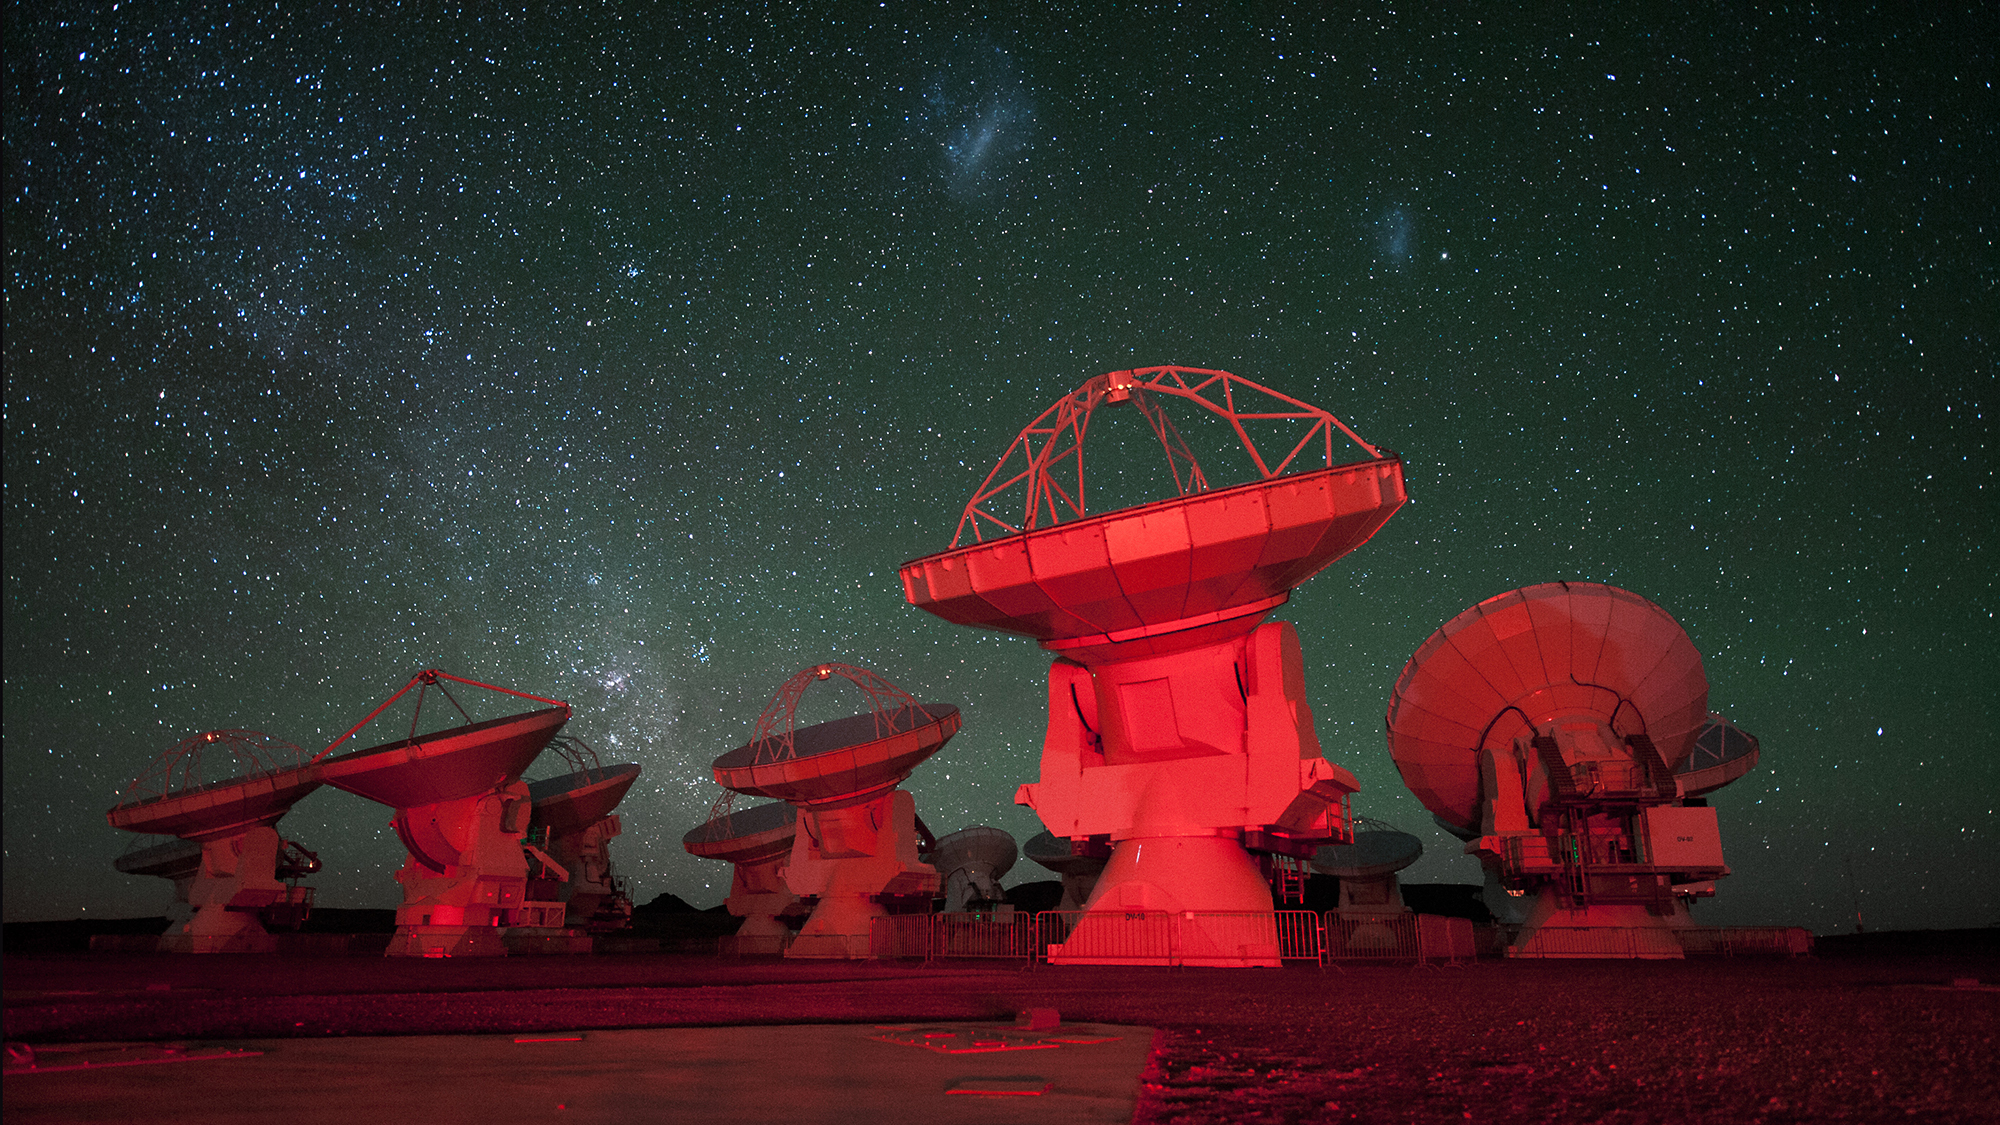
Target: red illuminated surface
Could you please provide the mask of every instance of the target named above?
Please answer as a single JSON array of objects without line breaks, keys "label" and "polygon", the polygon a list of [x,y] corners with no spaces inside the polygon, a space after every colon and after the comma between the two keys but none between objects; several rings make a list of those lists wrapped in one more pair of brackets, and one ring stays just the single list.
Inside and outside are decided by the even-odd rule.
[{"label": "red illuminated surface", "polygon": [[[1484,962],[1474,969],[1414,973],[1404,967],[1292,968],[1256,973],[1044,966],[1031,973],[981,962],[839,965],[666,955],[388,961],[357,957],[181,958],[7,952],[9,1043],[222,1042],[281,1050],[289,1039],[452,1034],[546,1041],[522,1047],[522,1085],[575,1110],[581,1075],[623,1079],[589,1055],[549,1058],[524,1052],[589,1047],[595,1029],[839,1023],[864,1042],[875,1026],[975,1021],[1004,1029],[1022,1009],[1057,1008],[1064,1028],[1087,1022],[1162,1029],[1139,1085],[1138,1122],[1379,1121],[1446,1123],[1650,1122],[1991,1121],[2000,1079],[1980,1046],[2000,1035],[1991,938],[1973,933],[1957,953],[1831,947],[1812,959],[1715,958],[1656,964]],[[356,1078],[438,1086],[436,1058],[384,1049],[385,1073]],[[770,1119],[763,1101],[717,1102],[718,1121]],[[35,1098],[36,1075],[7,1075],[9,1113]],[[897,1069],[914,1048],[864,1043]],[[753,1061],[786,1090],[783,1059],[760,1054]],[[80,1120],[73,1103],[24,1120]],[[1030,1062],[1006,1073],[1040,1074]]]},{"label": "red illuminated surface", "polygon": [[789,853],[796,830],[796,808],[789,803],[778,802],[736,811],[697,826],[684,834],[683,847],[693,855],[736,863],[757,861]]},{"label": "red illuminated surface", "polygon": [[622,800],[640,775],[641,767],[635,764],[623,764],[576,772],[529,784],[535,823],[559,835],[583,830],[611,813]]},{"label": "red illuminated surface", "polygon": [[[175,835],[185,842],[181,847],[155,848],[120,862],[120,870],[174,879],[177,898],[194,909],[194,917],[163,934],[161,951],[202,953],[271,952],[276,945],[259,920],[260,909],[291,898],[291,892],[278,878],[279,859],[286,846],[273,827],[296,802],[321,786],[319,770],[297,746],[257,731],[217,730],[194,736],[169,749],[129,787],[124,800],[105,815],[112,826],[136,833]],[[218,773],[239,775],[218,782],[205,779]]]},{"label": "red illuminated surface", "polygon": [[[1367,443],[1331,414],[1225,371],[1160,366],[1098,375],[1024,427],[965,507],[950,550],[908,562],[900,569],[908,601],[952,623],[1031,636],[1060,657],[1050,671],[1049,717],[1039,781],[1022,787],[1016,801],[1032,806],[1054,836],[1112,850],[1088,902],[1090,911],[1269,911],[1273,898],[1247,846],[1308,856],[1318,844],[1348,839],[1345,798],[1359,786],[1350,773],[1323,758],[1304,693],[1302,655],[1292,626],[1262,621],[1299,584],[1367,541],[1406,500],[1400,460]],[[1096,410],[1136,409],[1160,441],[1178,496],[1099,514],[1089,511],[1083,447]],[[1190,418],[1227,425],[1259,475],[1252,482],[1215,490],[1167,411],[1172,404]],[[1187,962],[1239,966],[1276,964],[1276,946],[1218,938],[1216,950]],[[1341,465],[1334,454],[1352,441],[1365,459]]]},{"label": "red illuminated surface", "polygon": [[730,913],[745,920],[737,932],[739,938],[765,939],[767,951],[776,952],[787,932],[778,916],[794,909],[797,901],[779,872],[793,851],[797,828],[797,809],[789,803],[777,802],[720,815],[692,829],[682,837],[684,849],[694,855],[733,863],[731,891],[724,904]]},{"label": "red illuminated surface", "polygon": [[1726,875],[1715,809],[1683,805],[1684,783],[1675,775],[1707,723],[1708,684],[1698,652],[1671,614],[1635,593],[1595,583],[1556,583],[1528,587],[1485,600],[1452,618],[1417,649],[1395,687],[1387,714],[1390,749],[1407,785],[1438,818],[1469,838],[1465,851],[1478,857],[1494,886],[1524,906],[1489,898],[1496,910],[1519,910],[1510,957],[1678,959],[1685,953],[1677,932],[1697,929],[1688,902],[1714,893],[1714,880]]},{"label": "red illuminated surface", "polygon": [[[508,926],[540,924],[545,919],[526,902],[528,865],[521,846],[532,812],[532,799],[520,776],[571,716],[568,704],[432,670],[422,671],[314,759],[326,783],[396,809],[391,825],[410,854],[396,877],[404,889],[391,956],[497,955],[504,953],[499,931]],[[463,715],[444,680],[552,705],[548,708],[416,735],[426,695],[433,687]],[[415,688],[419,689],[409,737],[336,757],[331,752]]]},{"label": "red illuminated surface", "polygon": [[1431,812],[1467,832],[1479,829],[1479,751],[1511,748],[1521,735],[1567,716],[1604,716],[1618,734],[1647,733],[1670,770],[1685,760],[1706,721],[1708,686],[1700,655],[1674,618],[1648,599],[1625,590],[1594,583],[1552,583],[1523,588],[1483,601],[1452,618],[1418,648],[1393,689],[1387,717],[1390,752],[1409,788]]},{"label": "red illuminated surface", "polygon": [[[1296,586],[1366,541],[1405,502],[1400,461],[1354,437],[1369,459],[1353,464],[1335,464],[1333,434],[1354,435],[1333,416],[1229,374],[1176,367],[1101,375],[1066,397],[1023,431],[966,507],[951,549],[901,567],[907,601],[954,623],[1035,637],[1050,649],[1083,658],[1094,647],[1118,644],[1162,653],[1245,633]],[[1182,494],[1174,499],[1093,515],[1086,510],[1082,452],[1091,412],[1127,403],[1147,416],[1170,456]],[[1263,479],[1213,491],[1155,399],[1191,401],[1234,427]],[[1295,419],[1305,434],[1280,455],[1260,452],[1244,428],[1245,420]],[[1025,499],[1017,525],[992,511],[1016,494]],[[1252,393],[1278,400],[1279,409],[1251,410]]]},{"label": "red illuminated surface", "polygon": [[[254,730],[216,730],[189,738],[169,749],[129,787],[121,803],[105,814],[110,825],[134,833],[172,835],[198,842],[275,824],[294,804],[322,784],[318,773],[298,747]],[[218,773],[224,780],[207,781]]]},{"label": "red illuminated surface", "polygon": [[[786,957],[843,959],[869,957],[872,920],[887,916],[884,898],[930,895],[939,887],[937,871],[917,858],[914,800],[896,787],[920,763],[941,749],[962,723],[956,705],[922,704],[876,673],[851,665],[828,663],[805,668],[779,687],[760,716],[755,738],[714,761],[716,781],[731,792],[781,798],[799,807],[798,829],[782,876],[790,893],[819,900],[805,926],[785,952]],[[868,712],[798,729],[795,722],[797,705],[806,689],[834,679],[858,688],[870,703]],[[769,931],[776,905],[765,866],[738,861],[735,899],[748,910],[744,934],[757,922]]]}]

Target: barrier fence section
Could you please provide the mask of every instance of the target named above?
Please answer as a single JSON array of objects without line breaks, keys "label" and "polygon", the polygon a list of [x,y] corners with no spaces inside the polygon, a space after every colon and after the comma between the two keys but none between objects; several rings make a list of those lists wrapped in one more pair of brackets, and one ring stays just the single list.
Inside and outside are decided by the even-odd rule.
[{"label": "barrier fence section", "polygon": [[1027,959],[1033,956],[1034,916],[1030,914],[942,913],[933,916],[930,948],[933,958],[972,958]]},{"label": "barrier fence section", "polygon": [[1477,959],[1475,931],[1472,921],[1468,918],[1418,914],[1416,918],[1419,952],[1424,961],[1443,961],[1450,964],[1471,963]]},{"label": "barrier fence section", "polygon": [[1468,919],[1409,914],[1352,917],[1302,910],[1268,912],[1054,911],[1037,913],[902,915],[875,919],[871,925],[870,956],[880,959],[1015,959],[1059,964],[1166,965],[1226,963],[1233,958],[1327,961],[1458,962],[1474,959],[1474,928]]},{"label": "barrier fence section", "polygon": [[1371,917],[1344,917],[1336,912],[1327,912],[1325,925],[1327,958],[1336,961],[1369,961],[1416,962],[1422,959],[1423,950],[1419,942],[1417,914],[1384,915]]},{"label": "barrier fence section", "polygon": [[1077,912],[1038,912],[1034,947],[1041,959],[1051,963],[1109,964],[1171,964],[1174,943],[1168,913],[1159,911]]},{"label": "barrier fence section", "polygon": [[875,959],[930,959],[932,946],[932,915],[892,915],[872,919],[870,930],[870,956]]},{"label": "barrier fence section", "polygon": [[1276,912],[1276,924],[1280,959],[1311,960],[1323,966],[1327,959],[1323,916],[1317,912],[1305,910],[1281,910]]},{"label": "barrier fence section", "polygon": [[1740,956],[1804,956],[1812,953],[1813,937],[1809,930],[1797,927],[1694,927],[1675,931],[1675,935],[1687,955]]},{"label": "barrier fence section", "polygon": [[1543,925],[1518,937],[1509,955],[1517,957],[1578,958],[1604,957],[1625,958],[1676,956],[1682,951],[1672,932],[1663,928],[1630,926],[1626,927],[1553,926]]},{"label": "barrier fence section", "polygon": [[1046,912],[1036,915],[1037,930],[1033,950],[1037,958],[1052,963],[1175,965],[1240,957],[1325,962],[1325,944],[1320,915],[1309,910],[1264,912]]}]

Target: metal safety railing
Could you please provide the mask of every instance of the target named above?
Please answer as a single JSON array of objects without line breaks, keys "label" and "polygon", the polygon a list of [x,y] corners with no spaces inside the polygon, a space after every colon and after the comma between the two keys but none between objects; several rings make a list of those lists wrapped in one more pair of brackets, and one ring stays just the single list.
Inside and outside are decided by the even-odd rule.
[{"label": "metal safety railing", "polygon": [[1674,935],[1688,956],[1807,956],[1813,952],[1813,936],[1810,931],[1799,927],[1697,927],[1676,930]]},{"label": "metal safety railing", "polygon": [[1508,951],[1508,956],[1532,958],[1669,958],[1681,956],[1683,951],[1673,932],[1663,927],[1629,926],[1562,926],[1542,925],[1522,932]]},{"label": "metal safety railing", "polygon": [[930,916],[932,923],[930,947],[934,957],[970,959],[1025,959],[1033,956],[1034,914],[942,913]]},{"label": "metal safety railing", "polygon": [[870,956],[875,959],[931,959],[932,915],[894,915],[872,919],[870,933]]},{"label": "metal safety railing", "polygon": [[1401,963],[1428,961],[1463,962],[1474,959],[1474,931],[1470,920],[1409,914],[1354,917],[1308,911],[1176,912],[1136,911],[1055,911],[1034,913],[903,915],[874,919],[870,936],[870,956],[880,959],[1007,959],[1054,964],[1165,965],[1241,964],[1245,961],[1345,961]]},{"label": "metal safety railing", "polygon": [[1326,916],[1326,939],[1329,959],[1339,961],[1381,961],[1414,962],[1420,959],[1421,947],[1418,938],[1417,915],[1403,914],[1351,917],[1329,912]]},{"label": "metal safety railing", "polygon": [[1036,936],[1034,946],[1038,959],[1049,963],[1096,964],[1172,964],[1173,936],[1167,912],[1141,911],[1043,912],[1036,915]]},{"label": "metal safety railing", "polygon": [[[1295,910],[1262,912],[1072,911],[903,915],[874,919],[870,936],[871,958],[916,960],[995,959],[1056,964],[1203,965],[1269,960],[1383,964],[1470,963],[1479,955],[1478,932],[1470,919],[1420,914],[1344,915]],[[1496,949],[1518,957],[1617,958],[1676,956],[1803,956],[1812,953],[1812,934],[1798,927],[1701,927],[1693,928],[1542,926]],[[786,941],[757,938],[755,948],[727,949],[725,953],[780,955]]]},{"label": "metal safety railing", "polygon": [[1420,959],[1426,962],[1445,962],[1449,964],[1466,964],[1477,960],[1476,931],[1471,920],[1467,918],[1419,914],[1415,916]]}]

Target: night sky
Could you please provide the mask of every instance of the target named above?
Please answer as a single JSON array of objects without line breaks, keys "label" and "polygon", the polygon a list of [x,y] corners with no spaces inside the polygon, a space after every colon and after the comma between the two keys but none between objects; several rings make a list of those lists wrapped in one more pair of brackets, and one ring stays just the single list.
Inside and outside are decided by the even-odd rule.
[{"label": "night sky", "polygon": [[[897,565],[946,546],[963,502],[1021,425],[1093,374],[1162,362],[1227,369],[1323,407],[1406,459],[1410,505],[1277,613],[1299,627],[1322,744],[1364,782],[1354,808],[1426,839],[1413,881],[1477,882],[1480,873],[1401,786],[1382,734],[1388,691],[1415,646],[1462,607],[1520,585],[1574,578],[1628,587],[1675,614],[1706,659],[1713,707],[1762,739],[1763,766],[1716,796],[1732,875],[1699,919],[1849,930],[1858,898],[1870,929],[2000,924],[1994,425],[1996,365],[1996,16],[1748,14],[1735,5],[1559,14],[1254,5],[1143,15],[1102,6],[587,7],[510,17],[416,6],[9,4],[5,56],[5,918],[159,914],[170,887],[111,869],[130,841],[102,813],[161,750],[203,729],[253,727],[317,751],[423,666],[570,700],[570,733],[643,768],[612,855],[642,902],[666,891],[707,907],[727,893],[727,866],[687,857],[678,841],[719,795],[707,764],[746,739],[768,694],[805,664],[849,660],[965,712],[964,731],[906,784],[932,828],[1040,829],[1011,796],[1037,769],[1048,657],[1031,642],[954,627],[904,604]],[[321,906],[390,907],[399,900],[389,810],[326,787],[278,826],[322,855]],[[807,696],[825,718],[859,696]],[[515,708],[461,691],[483,718]]]}]

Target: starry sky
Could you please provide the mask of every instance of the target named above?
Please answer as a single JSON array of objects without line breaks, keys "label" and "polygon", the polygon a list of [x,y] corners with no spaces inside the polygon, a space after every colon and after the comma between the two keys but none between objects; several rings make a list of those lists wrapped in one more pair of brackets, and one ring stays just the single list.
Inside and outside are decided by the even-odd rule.
[{"label": "starry sky", "polygon": [[[897,565],[946,546],[964,501],[1022,424],[1093,374],[1162,362],[1227,369],[1323,407],[1406,459],[1410,503],[1368,544],[1303,586],[1278,614],[1299,627],[1322,744],[1364,782],[1354,806],[1426,840],[1409,880],[1477,882],[1479,872],[1400,784],[1382,736],[1388,691],[1415,646],[1462,607],[1520,585],[1574,578],[1631,588],[1675,614],[1706,658],[1713,707],[1762,739],[1764,765],[1715,797],[1733,872],[1698,918],[1848,930],[1858,901],[1870,929],[2000,924],[1994,472],[1996,269],[1996,15],[1755,13],[1733,4],[1638,12],[1254,4],[1112,12],[1105,5],[585,5],[501,15],[480,4],[9,4],[5,88],[4,896],[7,920],[160,913],[168,885],[111,869],[129,842],[102,814],[158,753],[199,730],[252,727],[317,751],[423,666],[571,701],[569,733],[643,768],[612,855],[642,901],[667,891],[707,907],[726,894],[729,870],[678,845],[719,794],[707,763],[747,739],[767,695],[805,664],[848,660],[965,712],[964,731],[907,783],[932,828],[1040,829],[1011,796],[1037,769],[1047,658],[1032,642],[953,627],[904,604]],[[279,825],[322,856],[321,906],[392,907],[401,854],[382,807],[322,788]],[[805,717],[832,717],[852,701],[822,686]],[[461,691],[484,718],[513,708]]]}]

